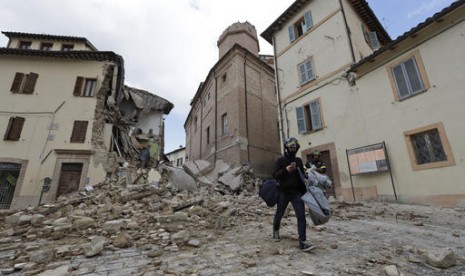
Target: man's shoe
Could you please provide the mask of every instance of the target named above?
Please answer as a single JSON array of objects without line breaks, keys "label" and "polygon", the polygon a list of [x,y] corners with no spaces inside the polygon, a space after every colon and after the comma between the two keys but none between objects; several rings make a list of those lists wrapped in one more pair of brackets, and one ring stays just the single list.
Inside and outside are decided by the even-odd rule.
[{"label": "man's shoe", "polygon": [[274,230],[273,233],[273,241],[279,241],[280,239],[279,235],[279,231],[278,230]]},{"label": "man's shoe", "polygon": [[306,252],[310,251],[315,248],[315,245],[312,244],[305,241],[299,241],[299,246],[301,250],[301,251]]}]

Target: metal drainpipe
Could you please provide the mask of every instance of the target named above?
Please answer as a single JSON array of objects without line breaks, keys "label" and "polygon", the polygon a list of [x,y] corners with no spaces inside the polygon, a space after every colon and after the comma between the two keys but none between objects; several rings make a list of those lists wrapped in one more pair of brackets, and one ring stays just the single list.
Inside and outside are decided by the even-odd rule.
[{"label": "metal drainpipe", "polygon": [[214,164],[216,165],[217,156],[218,132],[218,127],[217,129],[218,121],[218,110],[217,106],[218,100],[217,102],[218,89],[218,85],[216,73],[216,70],[214,70],[213,75],[214,73],[215,87],[215,99],[214,97],[215,105],[215,114],[214,129],[215,135],[214,154]]},{"label": "metal drainpipe", "polygon": [[202,100],[200,97],[199,101],[200,99],[200,119],[199,117],[200,123],[199,131],[200,137],[200,159],[203,159],[202,149],[203,133],[203,125],[202,121],[203,115],[203,107]]},{"label": "metal drainpipe", "polygon": [[355,55],[352,41],[351,36],[351,34],[350,29],[348,25],[346,16],[342,2],[342,0],[339,0],[340,5],[342,14],[343,16],[344,23],[347,35],[349,40],[349,44],[351,51],[352,58],[352,62],[355,62]]},{"label": "metal drainpipe", "polygon": [[244,77],[244,85],[245,105],[246,128],[247,148],[247,162],[250,163],[249,138],[249,133],[248,114],[248,110],[247,91],[247,84],[246,67],[247,57],[248,51],[246,50],[244,57],[243,71]]},{"label": "metal drainpipe", "polygon": [[278,108],[278,115],[279,125],[280,129],[278,131],[280,132],[281,136],[281,141],[283,142],[285,141],[284,130],[284,125],[282,115],[282,111],[281,104],[282,106],[281,100],[279,84],[279,72],[277,58],[277,53],[275,41],[275,37],[273,36],[272,36],[272,40],[274,56],[275,78],[275,86],[277,94]]}]

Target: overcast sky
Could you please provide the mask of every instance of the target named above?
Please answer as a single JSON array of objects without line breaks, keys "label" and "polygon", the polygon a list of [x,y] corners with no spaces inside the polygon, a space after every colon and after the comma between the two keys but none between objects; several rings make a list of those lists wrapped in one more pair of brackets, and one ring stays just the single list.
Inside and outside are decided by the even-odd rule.
[{"label": "overcast sky", "polygon": [[[118,0],[0,0],[0,31],[7,31],[85,37],[100,51],[112,51],[124,57],[125,65],[125,82],[130,86],[148,91],[164,98],[176,105],[166,118],[166,153],[185,145],[185,134],[183,126],[190,108],[190,102],[198,88],[200,82],[204,81],[210,69],[218,61],[218,51],[216,43],[222,32],[233,23],[248,21],[256,27],[259,36],[260,54],[273,54],[272,46],[260,37],[261,33],[295,1],[293,0]],[[450,5],[455,0],[368,0],[370,6],[393,39],[407,31],[435,13]],[[5,35],[0,35],[0,47],[6,47],[8,41]]]}]

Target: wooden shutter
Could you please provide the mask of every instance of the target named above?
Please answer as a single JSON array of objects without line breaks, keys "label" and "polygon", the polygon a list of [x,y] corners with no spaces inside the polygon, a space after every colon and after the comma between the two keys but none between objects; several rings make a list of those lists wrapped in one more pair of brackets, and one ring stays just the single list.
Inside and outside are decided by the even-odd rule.
[{"label": "wooden shutter", "polygon": [[292,42],[295,40],[295,33],[294,26],[292,25],[288,27],[289,37],[289,41]]},{"label": "wooden shutter", "polygon": [[310,10],[304,13],[304,20],[305,28],[302,30],[305,32],[313,27],[312,15]]},{"label": "wooden shutter", "polygon": [[369,32],[370,42],[371,46],[373,50],[378,50],[380,47],[379,42],[377,38],[376,32]]},{"label": "wooden shutter", "polygon": [[312,130],[322,129],[322,123],[320,109],[318,100],[314,100],[309,103],[310,114],[311,116]]},{"label": "wooden shutter", "polygon": [[298,133],[304,133],[307,131],[306,126],[305,118],[304,114],[304,110],[303,107],[296,107],[296,115],[297,119]]},{"label": "wooden shutter", "polygon": [[307,80],[309,81],[314,79],[314,76],[312,62],[309,60],[305,63],[307,75]]},{"label": "wooden shutter", "polygon": [[400,64],[392,68],[392,72],[394,79],[396,83],[397,91],[398,94],[400,99],[402,99],[406,97],[410,94],[409,90],[405,76],[402,64]]},{"label": "wooden shutter", "polygon": [[17,72],[15,75],[10,91],[14,93],[19,93],[20,91],[21,86],[23,78],[24,78],[24,74],[22,73]]},{"label": "wooden shutter", "polygon": [[31,72],[27,77],[26,80],[25,86],[23,90],[23,93],[28,94],[32,94],[34,91],[35,86],[39,75]]},{"label": "wooden shutter", "polygon": [[300,84],[306,83],[307,81],[306,71],[305,64],[301,64],[299,67],[300,73]]},{"label": "wooden shutter", "polygon": [[415,92],[420,92],[424,90],[423,80],[422,79],[416,63],[416,61],[414,57],[412,57],[404,62],[405,71],[407,76],[410,87],[413,94],[417,93]]},{"label": "wooden shutter", "polygon": [[20,137],[25,120],[25,118],[21,117],[10,117],[9,123],[6,132],[4,136],[4,140],[11,140],[18,141]]},{"label": "wooden shutter", "polygon": [[70,142],[77,143],[84,143],[85,141],[86,134],[88,123],[88,121],[74,121],[74,123],[71,137]]},{"label": "wooden shutter", "polygon": [[84,77],[80,77],[78,76],[76,80],[75,86],[73,94],[75,96],[81,96],[81,92],[83,87],[84,81]]}]

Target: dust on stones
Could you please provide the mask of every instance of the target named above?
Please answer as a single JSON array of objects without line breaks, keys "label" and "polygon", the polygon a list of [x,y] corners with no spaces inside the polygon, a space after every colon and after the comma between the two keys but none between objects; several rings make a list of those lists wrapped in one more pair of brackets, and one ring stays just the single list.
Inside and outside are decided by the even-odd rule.
[{"label": "dust on stones", "polygon": [[88,189],[61,197],[55,203],[21,210],[0,212],[0,270],[2,274],[23,275],[252,275],[464,275],[465,271],[465,218],[465,210],[406,205],[382,202],[355,203],[343,200],[331,198],[332,218],[326,225],[315,227],[308,218],[308,239],[318,247],[310,253],[301,253],[298,248],[294,213],[290,207],[282,223],[280,243],[271,242],[271,230],[274,208],[267,207],[257,195],[261,180],[255,177],[252,169],[246,166],[235,167],[219,160],[214,166],[203,160],[188,162],[182,169],[160,164],[159,168],[141,169],[130,166],[121,167],[106,180]]}]

